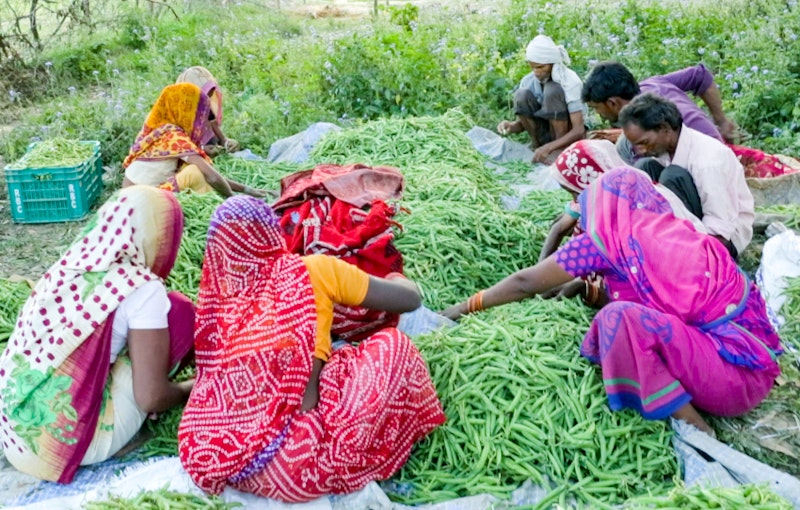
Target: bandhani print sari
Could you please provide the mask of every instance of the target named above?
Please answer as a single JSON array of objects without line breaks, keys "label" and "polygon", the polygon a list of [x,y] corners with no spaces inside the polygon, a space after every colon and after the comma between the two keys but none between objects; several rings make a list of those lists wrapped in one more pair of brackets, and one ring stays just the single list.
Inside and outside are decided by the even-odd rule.
[{"label": "bandhani print sari", "polygon": [[405,463],[413,444],[443,422],[445,418],[423,359],[408,338],[395,329],[385,329],[355,347],[348,345],[334,352],[321,372],[318,405],[305,413],[299,408],[312,371],[316,325],[316,309],[308,271],[299,256],[288,253],[274,212],[263,201],[238,195],[224,202],[212,216],[200,288],[196,332],[197,379],[179,428],[179,451],[182,464],[197,485],[208,493],[218,494],[228,485],[240,490],[288,502],[308,501],[327,494],[355,492],[371,481],[390,477]]},{"label": "bandhani print sari", "polygon": [[120,191],[103,205],[78,239],[40,280],[22,309],[7,348],[0,358],[0,440],[7,458],[19,470],[46,480],[69,484],[93,439],[111,441],[114,419],[114,406],[108,392],[112,324],[115,310],[124,299],[145,282],[167,276],[176,258],[183,226],[183,215],[173,194],[147,186],[132,186]]}]

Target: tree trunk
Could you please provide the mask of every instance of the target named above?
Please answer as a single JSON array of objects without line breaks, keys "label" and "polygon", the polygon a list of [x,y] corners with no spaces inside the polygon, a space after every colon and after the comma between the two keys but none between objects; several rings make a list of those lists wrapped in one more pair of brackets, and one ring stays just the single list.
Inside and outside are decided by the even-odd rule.
[{"label": "tree trunk", "polygon": [[35,46],[38,51],[42,49],[36,16],[36,11],[38,7],[39,0],[31,0],[31,5],[29,13],[29,20],[31,32]]}]

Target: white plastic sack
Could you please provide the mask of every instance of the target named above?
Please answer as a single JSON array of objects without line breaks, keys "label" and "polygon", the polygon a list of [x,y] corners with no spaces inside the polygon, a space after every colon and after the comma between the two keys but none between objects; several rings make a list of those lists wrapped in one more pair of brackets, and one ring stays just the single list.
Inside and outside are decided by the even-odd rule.
[{"label": "white plastic sack", "polygon": [[316,144],[320,141],[325,134],[332,130],[339,131],[340,127],[334,124],[325,122],[319,122],[313,124],[303,131],[289,137],[278,140],[271,145],[267,159],[271,163],[285,162],[290,163],[303,163],[307,161],[311,152]]},{"label": "white plastic sack", "polygon": [[527,146],[517,142],[510,140],[482,127],[475,126],[465,134],[472,142],[476,150],[485,155],[495,162],[501,163],[518,161],[531,162],[533,157],[533,151]]},{"label": "white plastic sack", "polygon": [[433,311],[422,305],[419,309],[401,315],[397,328],[402,332],[410,337],[412,337],[430,332],[443,326],[452,327],[457,323]]},{"label": "white plastic sack", "polygon": [[684,469],[684,481],[688,487],[697,484],[707,487],[730,487],[742,484],[765,484],[777,494],[789,500],[796,508],[800,508],[800,480],[788,474],[760,462],[711,437],[685,422],[672,419],[672,425],[677,434],[673,438],[673,444]]},{"label": "white plastic sack", "polygon": [[784,292],[787,286],[786,279],[800,276],[800,238],[791,229],[769,238],[764,245],[762,253],[762,259],[756,275],[756,282],[759,286],[767,304],[771,323],[777,331],[786,320],[780,315],[780,309],[786,300]]}]

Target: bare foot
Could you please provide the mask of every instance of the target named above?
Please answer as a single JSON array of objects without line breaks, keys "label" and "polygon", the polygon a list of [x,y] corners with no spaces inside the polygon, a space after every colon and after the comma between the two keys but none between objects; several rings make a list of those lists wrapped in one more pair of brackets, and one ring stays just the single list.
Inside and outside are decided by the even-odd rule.
[{"label": "bare foot", "polygon": [[717,438],[715,432],[708,424],[691,404],[688,403],[673,413],[672,417],[676,419],[685,421],[713,438]]}]

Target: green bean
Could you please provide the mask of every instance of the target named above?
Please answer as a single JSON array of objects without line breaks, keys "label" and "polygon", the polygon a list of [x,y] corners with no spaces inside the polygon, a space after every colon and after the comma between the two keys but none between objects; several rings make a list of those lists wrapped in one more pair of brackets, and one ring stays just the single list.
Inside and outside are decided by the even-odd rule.
[{"label": "green bean", "polygon": [[[435,332],[415,338],[415,342],[428,362],[433,356],[445,370],[433,371],[433,378],[449,421],[430,435],[436,439],[418,444],[396,480],[411,484],[412,490],[403,500],[408,503],[435,502],[451,476],[464,481],[454,489],[462,496],[478,494],[478,486],[467,482],[487,475],[503,481],[492,494],[505,497],[511,492],[503,487],[516,487],[528,478],[536,481],[548,478],[560,488],[553,496],[553,503],[562,498],[574,498],[579,502],[601,501],[608,504],[621,502],[632,492],[646,486],[659,493],[666,493],[670,478],[678,476],[677,464],[670,445],[671,434],[663,422],[646,421],[632,412],[609,413],[599,377],[586,361],[580,359],[576,343],[564,339],[578,339],[588,326],[589,319],[577,311],[577,302],[530,301],[497,308],[465,318],[455,329]],[[448,476],[434,477],[417,473],[418,468],[430,472],[431,466],[423,461],[445,457]],[[626,435],[626,441],[611,442],[600,433],[607,430]],[[541,353],[538,359],[525,355],[534,344]],[[458,373],[480,374],[467,380],[452,374],[455,367]],[[628,444],[636,444],[646,440],[647,448],[629,449]],[[560,313],[580,319],[565,324]],[[465,453],[461,456],[454,454],[458,447]],[[659,445],[656,451],[648,445]]]},{"label": "green bean", "polygon": [[14,282],[4,279],[0,279],[0,307],[0,353],[4,350],[7,343],[15,327],[19,313],[31,292],[31,288],[27,282]]},{"label": "green bean", "polygon": [[126,498],[119,496],[111,496],[107,500],[86,502],[83,507],[86,510],[160,510],[164,509],[177,510],[193,510],[197,509],[214,510],[225,510],[242,507],[241,503],[236,502],[230,503],[224,501],[217,496],[198,495],[176,492],[163,488],[159,490],[143,490],[136,496],[132,498]]},{"label": "green bean", "polygon": [[42,168],[70,167],[79,165],[89,159],[94,153],[96,144],[61,138],[53,138],[36,143],[24,156],[7,168],[11,170],[15,170],[29,168],[33,169]]},{"label": "green bean", "polygon": [[650,496],[638,496],[627,501],[624,506],[626,510],[678,508],[689,510],[703,510],[710,508],[767,510],[789,510],[794,507],[790,502],[771,491],[768,487],[749,484],[733,487],[705,488],[698,486],[687,488],[681,486],[674,489],[667,495],[658,497]]}]

